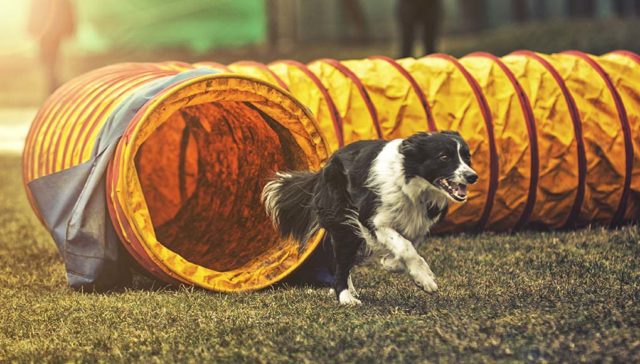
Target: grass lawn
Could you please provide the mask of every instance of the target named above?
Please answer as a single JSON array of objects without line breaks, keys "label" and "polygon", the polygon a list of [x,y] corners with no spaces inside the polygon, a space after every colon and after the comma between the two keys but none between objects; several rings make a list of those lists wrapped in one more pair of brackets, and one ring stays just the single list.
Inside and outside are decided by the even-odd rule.
[{"label": "grass lawn", "polygon": [[572,232],[467,235],[436,237],[421,250],[437,275],[440,292],[430,295],[417,290],[407,276],[387,274],[371,262],[355,270],[354,282],[365,304],[360,307],[340,307],[326,291],[307,287],[285,287],[248,294],[223,295],[190,288],[150,288],[149,282],[139,278],[134,286],[122,292],[106,294],[84,294],[71,291],[66,286],[63,266],[51,239],[32,214],[22,191],[19,157],[2,156],[0,162],[0,361],[81,361],[304,362],[531,361],[597,361],[640,362],[640,229],[634,226],[612,231],[597,228]]}]

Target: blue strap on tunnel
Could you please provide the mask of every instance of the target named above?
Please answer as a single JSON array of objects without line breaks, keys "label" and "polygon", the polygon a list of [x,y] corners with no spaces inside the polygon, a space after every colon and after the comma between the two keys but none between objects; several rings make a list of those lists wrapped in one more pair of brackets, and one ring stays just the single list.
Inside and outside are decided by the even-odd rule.
[{"label": "blue strap on tunnel", "polygon": [[199,68],[153,81],[125,99],[110,115],[96,138],[91,157],[88,161],[65,170],[33,180],[28,185],[43,218],[54,239],[65,264],[68,282],[73,289],[92,290],[106,290],[123,284],[130,280],[129,261],[111,222],[106,203],[105,178],[108,165],[116,149],[118,142],[135,114],[150,100],[170,85],[184,80],[218,72],[210,69]]}]

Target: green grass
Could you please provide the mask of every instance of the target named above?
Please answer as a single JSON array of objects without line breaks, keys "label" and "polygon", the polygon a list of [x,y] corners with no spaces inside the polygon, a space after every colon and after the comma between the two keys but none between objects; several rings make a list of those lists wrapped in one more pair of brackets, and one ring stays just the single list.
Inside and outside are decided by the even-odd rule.
[{"label": "green grass", "polygon": [[139,278],[133,287],[113,294],[82,294],[67,289],[63,265],[48,234],[35,219],[22,193],[19,157],[0,156],[0,361],[79,361],[306,362],[531,361],[640,361],[640,231],[636,226],[617,230],[594,229],[560,233],[487,234],[435,237],[422,251],[438,277],[440,292],[430,295],[417,290],[407,276],[386,274],[371,263],[358,268],[353,276],[365,305],[361,307],[340,307],[324,290],[305,287],[284,287],[248,294],[221,295],[190,288],[150,290],[148,281]]}]

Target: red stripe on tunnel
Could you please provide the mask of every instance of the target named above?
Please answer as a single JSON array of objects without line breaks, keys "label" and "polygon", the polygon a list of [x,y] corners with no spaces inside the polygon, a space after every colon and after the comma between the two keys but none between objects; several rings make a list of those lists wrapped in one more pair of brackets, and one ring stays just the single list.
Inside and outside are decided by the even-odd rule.
[{"label": "red stripe on tunnel", "polygon": [[552,76],[560,88],[567,103],[570,112],[570,116],[573,124],[577,146],[578,168],[578,186],[575,200],[569,215],[563,226],[566,228],[574,225],[579,215],[584,198],[587,169],[586,154],[582,129],[582,123],[577,106],[573,97],[561,76],[552,64],[535,52],[524,50],[519,50],[511,54],[524,56],[535,60],[541,64]]},{"label": "red stripe on tunnel", "polygon": [[[38,152],[40,156],[38,165],[34,165],[32,179],[52,173],[48,170],[49,160],[56,157],[49,153],[50,143],[45,152],[45,141],[51,140],[53,134],[59,126],[63,126],[69,120],[60,120],[60,117],[66,114],[71,107],[83,101],[90,92],[84,93],[79,98],[80,91],[86,86],[84,82],[79,82],[69,87],[58,99],[59,100],[58,107],[51,116],[46,118],[48,121],[43,131],[38,133],[41,137],[39,144]],[[86,83],[94,84],[99,80],[107,80],[109,76],[119,74],[119,72],[107,72],[103,74],[94,74],[92,78],[87,78]],[[74,101],[70,102],[69,97]]]},{"label": "red stripe on tunnel", "polygon": [[617,50],[610,53],[617,54],[630,58],[636,62],[640,64],[640,55],[637,54],[633,52],[625,50]]},{"label": "red stripe on tunnel", "polygon": [[383,139],[383,135],[379,123],[377,112],[373,103],[361,80],[349,69],[341,63],[334,59],[325,58],[318,60],[320,61],[329,64],[350,79],[351,79],[361,95],[363,99],[371,117],[379,139]]},{"label": "red stripe on tunnel", "polygon": [[373,56],[369,59],[377,59],[382,60],[387,62],[402,74],[410,83],[412,88],[418,97],[425,112],[425,115],[429,131],[436,131],[437,129],[431,112],[431,108],[429,105],[425,95],[411,74],[401,65],[395,60],[388,57],[382,56]]},{"label": "red stripe on tunnel", "polygon": [[483,52],[476,52],[467,56],[470,57],[484,57],[493,60],[505,74],[513,85],[516,91],[520,105],[524,115],[529,137],[531,156],[531,172],[528,196],[524,209],[520,218],[516,224],[514,229],[519,229],[523,227],[527,224],[534,207],[536,199],[538,179],[539,179],[539,160],[537,136],[534,117],[530,102],[522,87],[517,80],[509,68],[497,57],[491,54]]},{"label": "red stripe on tunnel", "polygon": [[[81,121],[73,124],[69,129],[68,136],[65,140],[63,150],[60,149],[60,145],[62,137],[57,138],[53,153],[57,157],[62,150],[61,170],[67,169],[66,162],[72,138],[70,136],[77,132],[80,133],[87,125],[86,123],[90,121],[97,109],[96,105],[99,105],[95,102],[101,97],[103,98],[107,95],[111,95],[124,86],[129,86],[124,89],[131,89],[132,87],[126,81],[130,79],[131,75],[127,74],[122,76],[117,77],[102,84],[101,88],[82,108],[78,114]],[[70,121],[68,119],[62,129],[63,131],[65,129]],[[75,140],[74,146],[77,146],[81,140]],[[108,110],[109,106],[106,106],[104,110]],[[55,169],[55,163],[51,168]],[[118,85],[122,82],[125,82],[121,85]],[[87,110],[90,110],[86,116]]]},{"label": "red stripe on tunnel", "polygon": [[243,60],[245,61],[239,61],[232,64],[233,65],[243,65],[255,67],[265,71],[266,72],[277,82],[279,86],[285,90],[289,91],[289,89],[287,85],[283,81],[281,78],[265,65],[261,63],[253,61]]},{"label": "red stripe on tunnel", "polygon": [[[102,109],[98,115],[94,117],[95,110],[94,109],[87,119],[91,123],[87,133],[82,136],[78,136],[77,142],[73,145],[73,149],[71,151],[71,159],[78,150],[77,160],[71,164],[77,164],[82,162],[82,158],[85,153],[91,139],[91,136],[100,122],[107,112],[111,112],[113,110],[110,110],[118,98],[123,96],[127,92],[131,91],[140,86],[159,78],[172,75],[176,73],[175,71],[157,71],[157,72],[143,75],[148,78],[138,80],[128,85],[113,97],[104,109]],[[77,149],[79,145],[81,149]]]},{"label": "red stripe on tunnel", "polygon": [[606,71],[601,67],[599,63],[592,58],[587,54],[583,52],[572,50],[561,53],[578,57],[586,61],[601,77],[609,90],[614,101],[621,125],[625,147],[625,174],[623,190],[617,210],[612,219],[611,224],[616,226],[622,223],[623,221],[629,194],[630,194],[634,150],[631,135],[631,130],[628,119],[626,110],[618,92]]},{"label": "red stripe on tunnel", "polygon": [[340,115],[327,89],[320,80],[305,64],[292,60],[282,60],[271,63],[272,64],[281,63],[297,67],[302,72],[317,86],[326,102],[333,122],[334,128],[338,141],[340,147],[344,146],[344,137],[342,117]]}]

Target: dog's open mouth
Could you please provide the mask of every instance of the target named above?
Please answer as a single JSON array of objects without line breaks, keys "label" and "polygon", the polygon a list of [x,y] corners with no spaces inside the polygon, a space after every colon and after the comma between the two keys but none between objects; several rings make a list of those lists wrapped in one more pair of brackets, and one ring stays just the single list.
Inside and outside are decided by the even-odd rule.
[{"label": "dog's open mouth", "polygon": [[443,190],[448,193],[450,197],[456,201],[461,202],[466,201],[467,197],[467,185],[455,182],[451,180],[444,178],[440,178],[435,181],[438,187],[439,187]]}]

